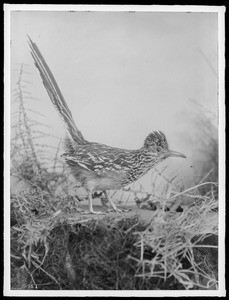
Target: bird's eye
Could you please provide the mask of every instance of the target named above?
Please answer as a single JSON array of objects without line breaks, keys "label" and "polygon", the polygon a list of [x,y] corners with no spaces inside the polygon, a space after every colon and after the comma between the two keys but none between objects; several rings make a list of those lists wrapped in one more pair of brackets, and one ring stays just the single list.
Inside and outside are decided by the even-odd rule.
[{"label": "bird's eye", "polygon": [[158,153],[159,152],[163,149],[159,146],[157,148]]}]

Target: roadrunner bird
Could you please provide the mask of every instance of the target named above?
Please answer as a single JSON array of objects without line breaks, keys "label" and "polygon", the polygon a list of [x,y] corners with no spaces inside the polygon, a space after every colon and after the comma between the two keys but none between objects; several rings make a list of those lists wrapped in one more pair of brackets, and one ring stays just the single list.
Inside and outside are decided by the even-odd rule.
[{"label": "roadrunner bird", "polygon": [[28,37],[28,41],[33,59],[42,79],[45,88],[52,102],[67,126],[67,136],[65,140],[65,145],[66,153],[62,154],[61,156],[70,168],[74,176],[86,189],[88,193],[89,203],[89,213],[102,213],[93,211],[92,198],[92,194],[97,191],[104,191],[111,206],[114,211],[119,212],[123,211],[116,207],[112,200],[106,192],[108,190],[117,190],[137,180],[145,174],[157,164],[165,159],[169,157],[187,157],[183,154],[175,151],[169,150],[168,144],[165,135],[160,131],[155,131],[149,134],[145,140],[143,146],[137,150],[128,150],[110,147],[106,145],[87,141],[75,124],[72,115],[56,82],[53,75],[43,57],[36,44]]}]

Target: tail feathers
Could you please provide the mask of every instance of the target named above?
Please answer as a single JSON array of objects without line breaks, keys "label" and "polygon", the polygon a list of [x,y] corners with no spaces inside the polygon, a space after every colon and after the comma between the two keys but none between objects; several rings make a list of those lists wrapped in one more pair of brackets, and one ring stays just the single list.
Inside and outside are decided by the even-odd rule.
[{"label": "tail feathers", "polygon": [[53,75],[37,46],[28,35],[28,41],[33,59],[34,59],[35,65],[39,71],[41,77],[45,88],[53,104],[59,113],[66,125],[71,138],[78,144],[85,144],[86,140],[84,139],[82,133],[78,129],[75,124],[74,120],[73,120],[71,112],[68,107]]}]

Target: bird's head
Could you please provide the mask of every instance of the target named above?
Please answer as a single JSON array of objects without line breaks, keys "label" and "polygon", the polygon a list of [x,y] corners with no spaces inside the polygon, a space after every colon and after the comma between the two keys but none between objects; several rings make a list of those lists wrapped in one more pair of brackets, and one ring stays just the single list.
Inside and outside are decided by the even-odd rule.
[{"label": "bird's head", "polygon": [[160,161],[167,158],[170,157],[181,157],[185,158],[187,157],[183,154],[179,152],[175,151],[169,149],[167,140],[165,136],[165,134],[160,131],[155,131],[151,133],[150,133],[145,140],[144,144],[144,148],[146,148],[148,153],[158,157]]}]

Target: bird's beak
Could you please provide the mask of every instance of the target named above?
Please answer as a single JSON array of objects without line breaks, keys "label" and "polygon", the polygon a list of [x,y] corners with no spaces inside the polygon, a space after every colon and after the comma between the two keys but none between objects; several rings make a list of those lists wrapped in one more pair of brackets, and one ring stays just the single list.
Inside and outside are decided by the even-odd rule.
[{"label": "bird's beak", "polygon": [[185,155],[179,152],[171,150],[169,150],[168,155],[168,157],[178,157],[187,158]]}]

